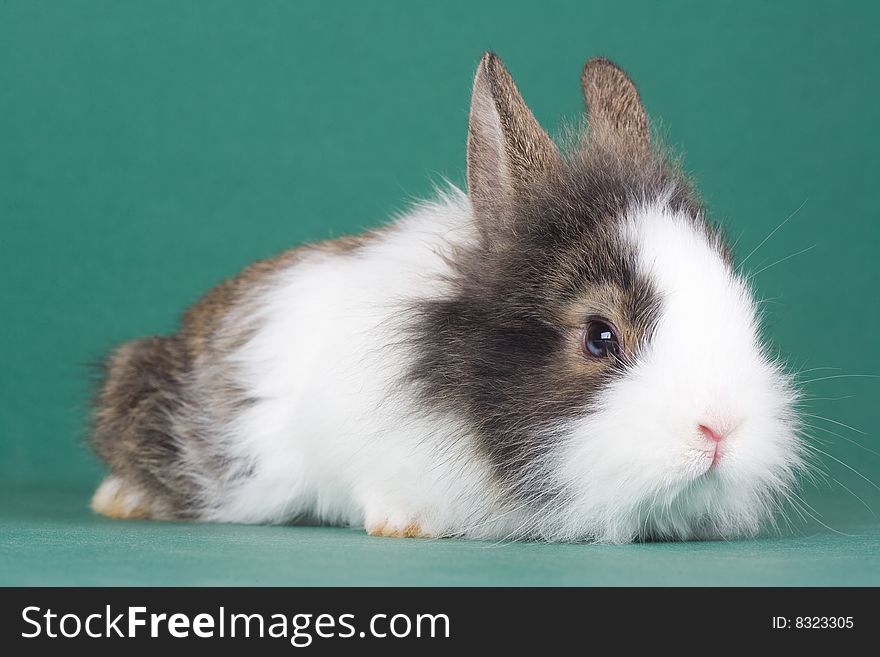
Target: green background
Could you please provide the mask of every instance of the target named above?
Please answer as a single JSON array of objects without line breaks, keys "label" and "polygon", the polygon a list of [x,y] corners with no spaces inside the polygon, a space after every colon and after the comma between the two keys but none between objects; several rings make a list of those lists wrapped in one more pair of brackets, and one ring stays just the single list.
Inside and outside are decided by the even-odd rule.
[{"label": "green background", "polygon": [[[0,584],[25,583],[405,583],[880,584],[880,492],[880,447],[875,437],[880,381],[851,375],[880,373],[878,278],[878,112],[880,69],[876,2],[439,2],[435,3],[23,1],[0,0]],[[648,111],[677,149],[744,257],[797,208],[795,215],[749,258],[759,296],[766,299],[768,335],[794,368],[804,370],[805,389],[810,423],[827,477],[801,493],[817,517],[801,520],[793,510],[782,534],[742,542],[606,546],[491,545],[483,543],[373,539],[348,529],[122,523],[91,517],[85,504],[102,471],[83,446],[93,362],[120,340],[173,330],[179,312],[212,285],[254,260],[302,242],[359,230],[382,222],[445,177],[463,183],[466,122],[472,74],[482,50],[500,53],[537,116],[552,131],[578,119],[582,104],[577,78],[586,57],[602,54],[618,61],[638,82]]]}]

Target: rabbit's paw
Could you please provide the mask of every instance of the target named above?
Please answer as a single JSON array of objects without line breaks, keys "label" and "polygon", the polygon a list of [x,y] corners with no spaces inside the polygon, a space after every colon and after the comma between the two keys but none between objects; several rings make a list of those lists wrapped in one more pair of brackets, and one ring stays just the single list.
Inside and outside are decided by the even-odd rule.
[{"label": "rabbit's paw", "polygon": [[108,475],[95,492],[91,502],[91,507],[96,513],[117,519],[136,519],[149,518],[151,514],[142,494],[127,486],[123,480],[114,475]]},{"label": "rabbit's paw", "polygon": [[401,520],[388,517],[380,517],[368,521],[365,526],[367,533],[371,536],[402,538],[431,538],[430,534],[426,533],[420,523],[416,520]]}]

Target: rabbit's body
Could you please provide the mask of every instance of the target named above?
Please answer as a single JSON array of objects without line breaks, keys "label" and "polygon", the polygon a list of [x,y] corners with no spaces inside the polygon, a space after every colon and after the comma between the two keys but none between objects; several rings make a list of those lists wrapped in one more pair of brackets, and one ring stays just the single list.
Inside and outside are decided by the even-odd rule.
[{"label": "rabbit's body", "polygon": [[638,94],[625,74],[605,59],[588,62],[583,80],[590,124],[589,135],[564,159],[532,116],[497,57],[485,56],[475,79],[468,144],[468,195],[453,188],[378,231],[294,250],[252,266],[216,288],[186,313],[178,335],[127,342],[111,355],[96,407],[93,445],[112,470],[92,500],[95,510],[110,516],[257,523],[303,520],[357,526],[379,535],[625,541],[640,537],[732,536],[755,533],[788,493],[803,457],[793,410],[795,394],[782,371],[764,353],[754,301],[720,234],[709,222],[687,179],[663,153],[649,145],[647,122]]},{"label": "rabbit's body", "polygon": [[385,229],[356,240],[350,239],[297,249],[257,265],[213,291],[185,315],[179,336],[142,339],[121,346],[108,361],[108,376],[99,405],[94,443],[103,457],[116,468],[94,501],[95,509],[108,515],[276,524],[300,518],[367,527],[372,533],[442,535],[472,526],[474,535],[496,535],[503,521],[512,533],[515,513],[494,520],[504,503],[484,493],[492,489],[486,465],[467,440],[449,441],[464,430],[450,418],[417,412],[416,400],[402,390],[412,349],[405,319],[425,295],[441,297],[452,273],[448,259],[454,251],[477,241],[466,196],[454,191],[437,202],[425,205]]}]

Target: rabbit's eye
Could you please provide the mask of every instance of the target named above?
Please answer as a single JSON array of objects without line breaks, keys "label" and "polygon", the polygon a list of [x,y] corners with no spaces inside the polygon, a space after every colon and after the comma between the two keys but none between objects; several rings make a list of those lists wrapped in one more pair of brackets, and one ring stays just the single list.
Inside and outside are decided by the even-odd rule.
[{"label": "rabbit's eye", "polygon": [[601,318],[592,318],[586,323],[583,335],[583,349],[585,353],[593,357],[602,358],[617,357],[620,353],[620,346],[616,331],[608,321]]}]

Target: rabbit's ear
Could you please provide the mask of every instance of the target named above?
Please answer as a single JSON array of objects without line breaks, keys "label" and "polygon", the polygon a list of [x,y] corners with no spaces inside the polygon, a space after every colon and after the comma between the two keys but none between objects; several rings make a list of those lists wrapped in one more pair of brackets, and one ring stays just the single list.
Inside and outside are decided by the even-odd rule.
[{"label": "rabbit's ear", "polygon": [[561,162],[556,146],[538,123],[524,102],[513,80],[498,57],[492,53],[486,53],[481,59],[474,82],[469,122],[467,153],[468,191],[478,219],[486,225],[502,220],[516,195],[528,194],[531,185],[548,176]]},{"label": "rabbit's ear", "polygon": [[603,58],[594,58],[586,62],[582,76],[582,85],[587,111],[589,127],[588,147],[598,147],[622,154],[641,155],[649,151],[649,128],[646,114],[636,87],[626,73],[610,60]]}]

